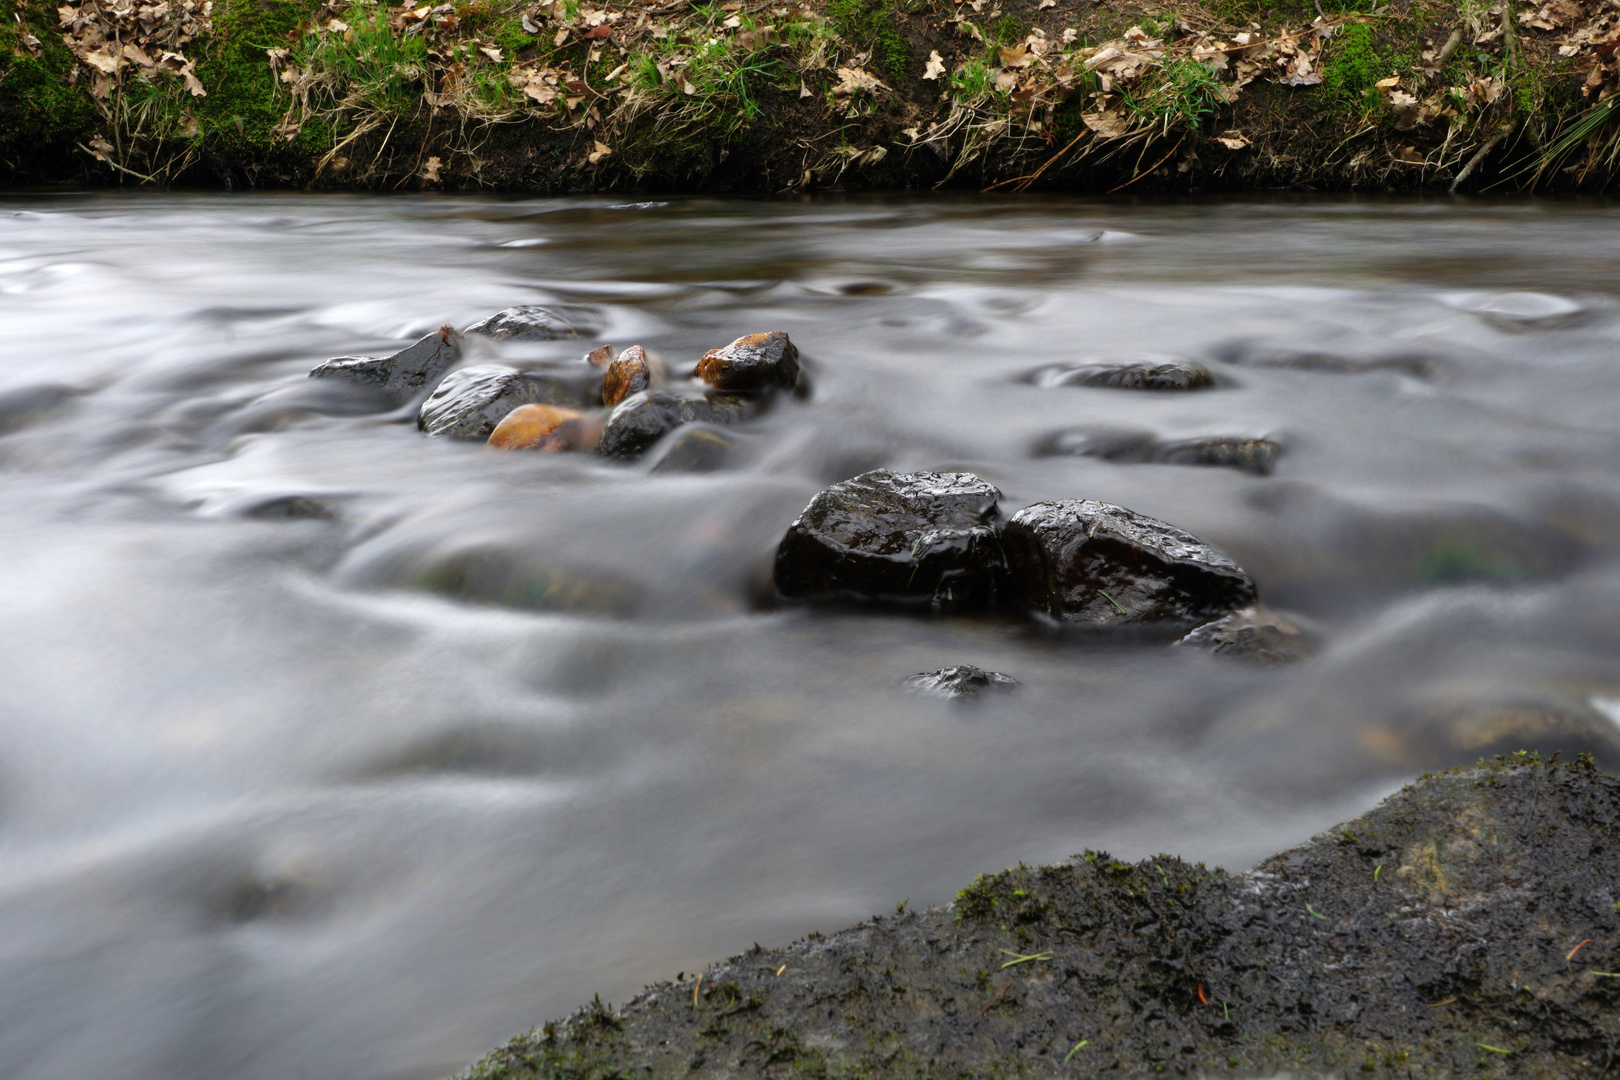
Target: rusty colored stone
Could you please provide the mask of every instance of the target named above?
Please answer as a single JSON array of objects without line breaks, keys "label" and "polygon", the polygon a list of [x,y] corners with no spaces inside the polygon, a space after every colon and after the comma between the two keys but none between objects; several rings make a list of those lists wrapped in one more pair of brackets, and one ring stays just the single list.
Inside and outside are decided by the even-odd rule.
[{"label": "rusty colored stone", "polygon": [[598,367],[607,367],[613,359],[614,354],[612,345],[602,345],[586,353],[583,358],[585,362]]},{"label": "rusty colored stone", "polygon": [[654,365],[641,345],[633,345],[622,352],[608,365],[604,381],[603,392],[604,405],[612,409],[629,396],[650,388],[657,374]]},{"label": "rusty colored stone", "polygon": [[528,404],[513,410],[497,424],[488,439],[488,446],[511,450],[524,450],[531,449],[554,452],[571,449],[581,423],[587,415],[574,410],[545,404]]},{"label": "rusty colored stone", "polygon": [[784,331],[778,330],[747,335],[722,348],[710,351],[700,360],[695,373],[697,378],[718,389],[730,391],[753,392],[774,389],[794,390],[800,381],[799,352]]}]

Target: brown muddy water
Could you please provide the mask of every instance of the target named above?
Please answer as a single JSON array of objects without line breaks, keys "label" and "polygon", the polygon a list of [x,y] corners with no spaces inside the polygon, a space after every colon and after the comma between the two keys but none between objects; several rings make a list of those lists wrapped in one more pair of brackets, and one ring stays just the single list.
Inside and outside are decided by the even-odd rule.
[{"label": "brown muddy water", "polygon": [[[0,1074],[13,1078],[434,1078],[534,1023],[748,947],[838,928],[898,903],[939,904],[979,872],[1100,847],[1132,859],[1163,850],[1237,869],[1368,807],[1413,774],[1509,745],[1593,746],[1613,765],[1620,685],[1620,209],[1604,205],[1259,200],[1174,204],[913,198],[807,201],[17,195],[0,199],[0,551]],[[1042,498],[1099,497],[1172,522],[1223,548],[1254,575],[1263,600],[1317,629],[1323,650],[1299,668],[1264,668],[1158,643],[1061,638],[1020,619],[772,607],[761,598],[776,540],[816,490],[873,466],[972,470],[1001,487],[1004,514]],[[598,341],[645,344],[676,367],[747,331],[785,328],[813,367],[815,394],[751,424],[745,465],[705,476],[427,439],[399,417],[319,414],[287,406],[311,366],[330,355],[389,352],[420,333],[533,301],[581,305],[602,331],[592,340],[484,347],[511,362],[573,358]],[[1034,453],[1068,427],[1124,429],[1165,439],[1264,435],[1285,447],[1272,473]],[[1150,357],[1195,359],[1216,373],[1213,390],[1155,393],[1021,382],[1032,367]],[[557,606],[536,611],[445,596],[421,587],[470,550],[514,559],[543,577]],[[906,694],[907,675],[963,662],[1012,674],[1024,689],[966,706]]]}]

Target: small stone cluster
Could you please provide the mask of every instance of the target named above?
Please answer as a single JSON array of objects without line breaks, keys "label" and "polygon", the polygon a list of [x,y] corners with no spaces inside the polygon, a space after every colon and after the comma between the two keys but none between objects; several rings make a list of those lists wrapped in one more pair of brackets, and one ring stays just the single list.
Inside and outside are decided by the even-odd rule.
[{"label": "small stone cluster", "polygon": [[[496,363],[462,365],[464,336],[447,325],[389,357],[340,357],[325,361],[309,373],[313,379],[339,379],[374,395],[379,409],[400,409],[419,402],[416,425],[428,436],[483,442],[496,449],[553,452],[582,451],[619,459],[637,458],[672,433],[676,434],[661,466],[698,471],[714,467],[735,448],[735,441],[714,428],[743,422],[767,410],[777,392],[809,393],[797,349],[783,330],[751,334],[706,353],[682,383],[672,383],[663,362],[638,344],[614,354],[611,345],[594,348],[580,361],[527,370]],[[579,330],[560,309],[529,305],[503,310],[464,331],[500,340],[556,340],[580,335]]]}]

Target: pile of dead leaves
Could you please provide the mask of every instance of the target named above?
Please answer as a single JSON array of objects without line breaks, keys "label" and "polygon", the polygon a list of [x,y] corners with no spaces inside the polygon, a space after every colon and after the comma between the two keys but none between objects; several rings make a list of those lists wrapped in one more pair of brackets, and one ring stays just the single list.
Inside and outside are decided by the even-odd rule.
[{"label": "pile of dead leaves", "polygon": [[1620,93],[1620,62],[1615,57],[1620,41],[1620,4],[1613,0],[1594,0],[1585,4],[1572,0],[1550,0],[1537,8],[1519,12],[1518,23],[1527,30],[1550,33],[1559,56],[1573,59],[1574,70],[1583,77],[1582,94],[1599,102]]},{"label": "pile of dead leaves", "polygon": [[130,0],[101,3],[96,0],[83,0],[58,7],[58,16],[64,31],[61,38],[79,61],[69,79],[76,84],[84,79],[95,98],[105,101],[129,71],[152,82],[160,75],[180,78],[192,96],[201,97],[207,93],[195,74],[195,62],[183,56],[182,47],[211,28],[212,0],[157,0],[143,5]]}]

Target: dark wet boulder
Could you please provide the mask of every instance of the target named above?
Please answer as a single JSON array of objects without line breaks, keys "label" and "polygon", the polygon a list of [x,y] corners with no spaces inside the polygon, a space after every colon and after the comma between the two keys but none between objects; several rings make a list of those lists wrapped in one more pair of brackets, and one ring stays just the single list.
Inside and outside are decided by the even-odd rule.
[{"label": "dark wet boulder", "polygon": [[592,423],[591,417],[577,410],[545,404],[528,404],[511,411],[495,426],[486,443],[495,449],[557,452],[591,448],[599,431],[599,425]]},{"label": "dark wet boulder", "polygon": [[632,395],[651,388],[657,382],[662,382],[662,365],[653,360],[640,345],[635,345],[626,349],[607,365],[602,390],[603,405],[613,408]]},{"label": "dark wet boulder", "polygon": [[520,305],[502,310],[467,328],[466,334],[478,334],[498,340],[549,341],[589,336],[601,331],[601,314],[594,308],[575,305]]},{"label": "dark wet boulder", "polygon": [[498,364],[479,364],[457,370],[448,374],[420,407],[417,427],[430,436],[485,442],[499,422],[514,409],[527,404],[545,404],[587,409],[597,402],[599,374],[591,368],[567,372],[524,371]]},{"label": "dark wet boulder", "polygon": [[732,394],[659,391],[655,390],[634,394],[614,408],[603,429],[596,449],[598,454],[608,457],[633,458],[643,454],[667,434],[686,424],[699,423],[722,425],[739,423],[752,418],[762,411],[764,404],[759,398]]},{"label": "dark wet boulder", "polygon": [[790,598],[843,598],[957,606],[989,602],[998,594],[1005,563],[996,531],[999,490],[971,473],[899,473],[877,470],[828,487],[815,496],[779,543],[773,578],[780,595]]},{"label": "dark wet boulder", "polygon": [[904,682],[906,690],[920,695],[950,700],[975,700],[983,693],[1004,693],[1016,690],[1020,685],[1016,679],[999,672],[989,671],[970,665],[959,665],[908,677]]},{"label": "dark wet boulder", "polygon": [[360,357],[340,357],[325,361],[310,372],[310,378],[344,380],[376,391],[387,406],[396,407],[408,403],[436,386],[445,373],[461,360],[462,338],[451,326],[444,326],[405,349],[384,358]]},{"label": "dark wet boulder", "polygon": [[1296,621],[1262,608],[1251,606],[1234,611],[1218,619],[1194,628],[1176,642],[1177,646],[1204,649],[1216,654],[1240,659],[1264,666],[1281,666],[1299,663],[1313,656],[1320,646],[1319,636]]},{"label": "dark wet boulder", "polygon": [[798,386],[801,374],[798,351],[785,331],[771,331],[742,336],[725,347],[707,352],[697,366],[694,376],[717,389],[736,392],[758,392],[775,389],[792,390]]},{"label": "dark wet boulder", "polygon": [[1214,377],[1207,367],[1195,362],[1171,358],[1155,359],[1139,361],[1069,365],[1044,365],[1025,374],[1023,381],[1042,387],[1090,387],[1158,391],[1187,391],[1215,386]]},{"label": "dark wet boulder", "polygon": [[466,1080],[537,1080],[552,1077],[675,1076],[735,1078],[838,1076],[933,1080],[943,1077],[1366,1077],[1372,1080],[1601,1077],[1613,1058],[1620,947],[1616,884],[1620,877],[1620,779],[1585,762],[1554,765],[1516,754],[1483,766],[1423,777],[1365,814],[1238,874],[1162,855],[1133,864],[1093,850],[1064,863],[982,875],[945,906],[876,917],[834,935],[813,934],[781,949],[754,948],[675,982],[657,982],[616,1009],[600,1001],[518,1037],[462,1074]]},{"label": "dark wet boulder", "polygon": [[657,474],[704,473],[719,471],[731,465],[743,450],[743,441],[733,434],[707,424],[689,424],[680,428],[670,437],[650,471]]},{"label": "dark wet boulder", "polygon": [[1057,621],[1098,628],[1148,624],[1165,629],[1187,629],[1254,602],[1256,589],[1248,575],[1221,552],[1183,530],[1115,505],[1089,500],[1059,500],[1034,504],[1014,515],[1005,528],[1003,540],[1015,589],[1026,608]]}]

